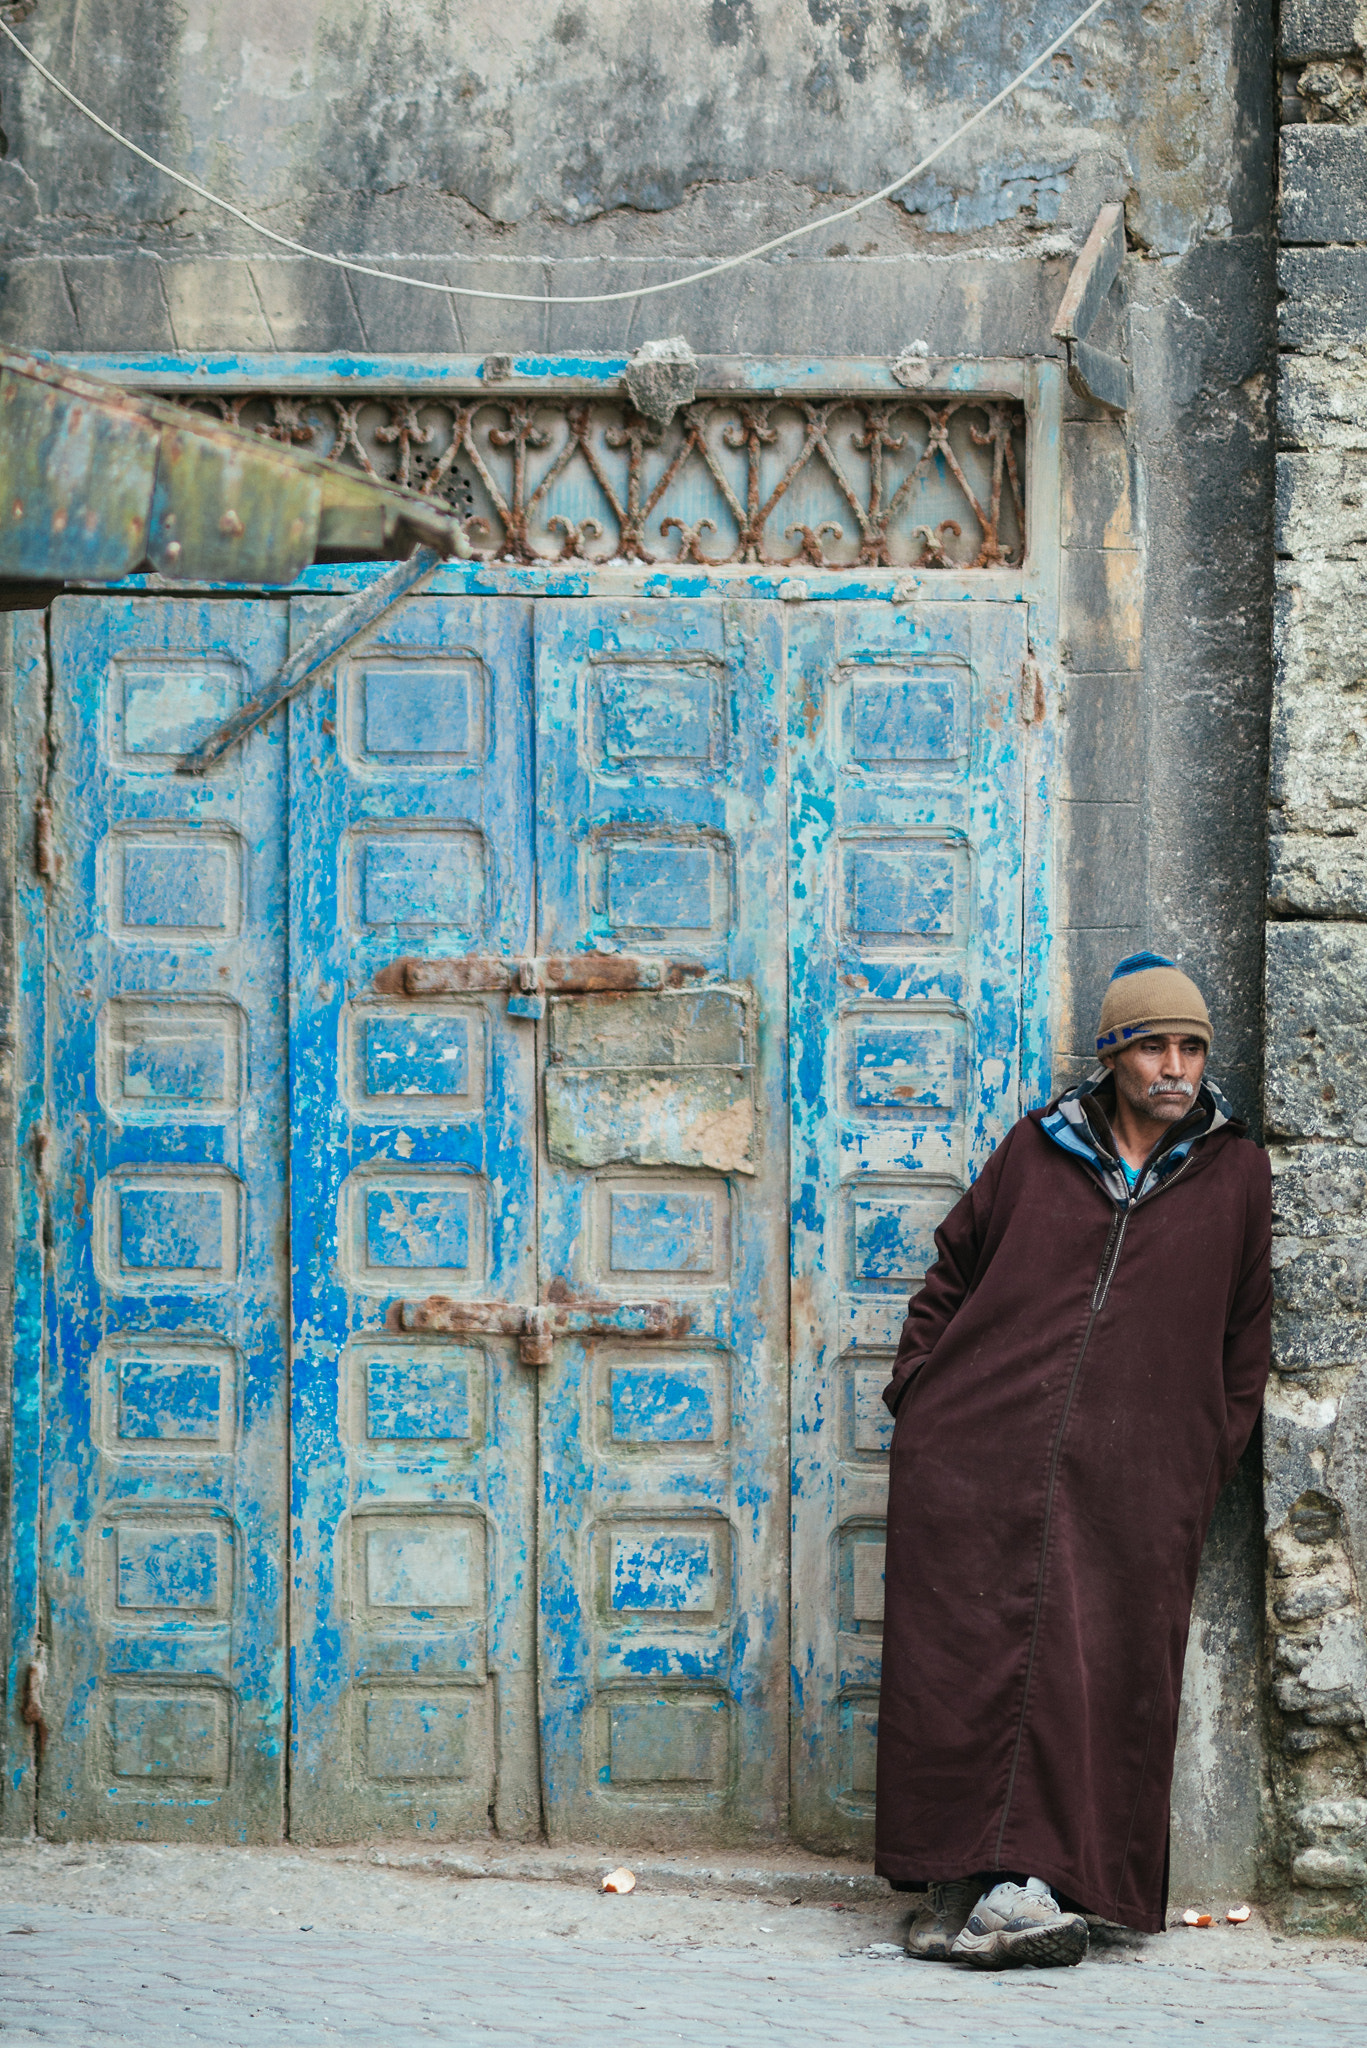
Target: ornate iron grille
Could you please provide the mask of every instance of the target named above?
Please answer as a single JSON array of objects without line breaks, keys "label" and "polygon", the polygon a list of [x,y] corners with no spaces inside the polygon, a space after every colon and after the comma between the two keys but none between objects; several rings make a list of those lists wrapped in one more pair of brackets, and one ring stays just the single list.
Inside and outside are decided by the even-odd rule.
[{"label": "ornate iron grille", "polygon": [[960,571],[1021,564],[1025,549],[1025,414],[1020,403],[986,397],[700,398],[661,428],[623,402],[539,396],[293,396],[254,392],[192,399],[201,409],[375,476],[418,488],[456,506],[478,556],[489,561],[855,567],[908,567]]}]

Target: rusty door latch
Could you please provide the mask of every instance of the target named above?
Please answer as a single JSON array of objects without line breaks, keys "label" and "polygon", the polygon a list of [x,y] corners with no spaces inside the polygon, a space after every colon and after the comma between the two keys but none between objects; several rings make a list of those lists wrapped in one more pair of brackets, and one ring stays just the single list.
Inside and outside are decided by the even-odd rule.
[{"label": "rusty door latch", "polygon": [[462,1300],[441,1296],[396,1304],[398,1325],[406,1332],[516,1336],[519,1340],[519,1357],[524,1365],[550,1365],[556,1336],[612,1335],[644,1339],[679,1339],[691,1334],[693,1320],[691,1310],[675,1302],[610,1302],[565,1294],[545,1305],[523,1306],[495,1301]]},{"label": "rusty door latch", "polygon": [[44,882],[56,880],[57,862],[54,840],[54,822],[51,802],[46,795],[40,795],[35,806],[33,857],[35,871]]},{"label": "rusty door latch", "polygon": [[41,1704],[41,1668],[37,1661],[29,1663],[26,1670],[20,1711],[22,1720],[35,1731],[39,1757],[46,1751],[48,1731]]},{"label": "rusty door latch", "polygon": [[544,1015],[547,994],[569,995],[678,989],[708,972],[703,962],[682,959],[648,960],[625,954],[590,951],[517,960],[479,954],[437,960],[405,955],[382,969],[374,976],[374,989],[381,994],[419,996],[479,993],[507,993],[509,1015],[537,1019]]}]

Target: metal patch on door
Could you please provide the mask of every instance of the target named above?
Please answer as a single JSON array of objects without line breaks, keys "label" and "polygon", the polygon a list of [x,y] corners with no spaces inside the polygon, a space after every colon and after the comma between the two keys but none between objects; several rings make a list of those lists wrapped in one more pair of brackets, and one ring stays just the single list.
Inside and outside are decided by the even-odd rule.
[{"label": "metal patch on door", "polygon": [[545,1082],[547,1143],[552,1160],[584,1169],[616,1164],[705,1168],[721,1172],[756,1173],[753,1072],[746,1060],[745,999],[729,991],[709,989],[673,994],[622,994],[558,1000],[552,1010],[551,1059]]}]

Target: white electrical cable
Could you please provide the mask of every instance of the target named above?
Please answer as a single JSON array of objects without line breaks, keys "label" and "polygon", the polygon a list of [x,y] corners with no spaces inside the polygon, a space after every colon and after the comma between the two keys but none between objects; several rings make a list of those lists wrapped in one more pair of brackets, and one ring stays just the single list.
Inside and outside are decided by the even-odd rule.
[{"label": "white electrical cable", "polygon": [[1106,1],[1093,0],[1029,65],[912,168],[873,193],[831,213],[737,254],[675,279],[618,291],[567,295],[504,292],[454,285],[394,272],[350,259],[318,251],[271,229],[189,177],[162,163],[101,118],[43,64],[0,16],[0,30],[44,80],[101,131],[144,162],[263,237],[295,253],[351,273],[454,297],[543,305],[581,305],[614,303],[686,288],[768,254],[807,235],[823,231],[884,200],[921,175],[967,133],[1028,80]]}]

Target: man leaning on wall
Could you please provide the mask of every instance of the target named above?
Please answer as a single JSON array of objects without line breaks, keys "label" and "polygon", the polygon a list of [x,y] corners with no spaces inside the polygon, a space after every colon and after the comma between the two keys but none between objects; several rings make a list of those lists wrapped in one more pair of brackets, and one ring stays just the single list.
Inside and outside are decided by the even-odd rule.
[{"label": "man leaning on wall", "polygon": [[1144,952],[1120,961],[1104,996],[1096,1039],[1100,1067],[1088,1081],[1017,1123],[936,1234],[937,1258],[909,1310],[885,1400],[894,1411],[877,1798],[877,1868],[899,1888],[929,1890],[906,1935],[910,1956],[987,1967],[1074,1964],[1087,1952],[1087,1912],[1152,1933],[1163,1929],[1167,1899],[1169,1802],[1185,1646],[1197,1568],[1214,1505],[1253,1429],[1270,1365],[1270,1164],[1206,1073],[1212,1029],[1200,989],[1167,958]]}]

